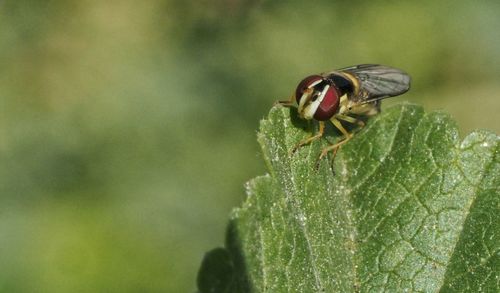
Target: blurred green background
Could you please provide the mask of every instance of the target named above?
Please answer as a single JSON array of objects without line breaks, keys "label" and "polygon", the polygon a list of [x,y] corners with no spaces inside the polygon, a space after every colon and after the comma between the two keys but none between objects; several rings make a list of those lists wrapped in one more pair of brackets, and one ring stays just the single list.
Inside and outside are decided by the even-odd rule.
[{"label": "blurred green background", "polygon": [[0,2],[0,261],[0,292],[194,292],[196,273],[205,252],[223,243],[225,227],[230,210],[244,200],[244,182],[265,171],[255,138],[259,123],[275,100],[288,98],[305,75],[361,63],[380,63],[404,69],[413,76],[412,90],[406,95],[386,101],[385,105],[408,100],[422,104],[427,110],[442,109],[452,114],[460,126],[462,137],[472,129],[484,128],[499,132],[500,50],[500,1],[287,1],[218,0],[214,1],[153,0],[138,1],[62,0],[43,1],[5,0]]}]

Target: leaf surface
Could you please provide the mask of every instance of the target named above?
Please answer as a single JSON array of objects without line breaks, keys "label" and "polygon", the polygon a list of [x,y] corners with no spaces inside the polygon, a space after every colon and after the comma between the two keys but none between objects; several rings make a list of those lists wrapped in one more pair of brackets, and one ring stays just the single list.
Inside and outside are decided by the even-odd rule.
[{"label": "leaf surface", "polygon": [[[390,108],[370,121],[367,126],[339,151],[332,170],[328,161],[321,162],[319,171],[314,166],[321,149],[338,136],[332,130],[326,138],[302,148],[292,156],[288,153],[301,140],[310,135],[313,126],[297,120],[295,110],[276,107],[272,109],[267,119],[262,121],[258,138],[270,173],[252,180],[247,185],[248,196],[242,207],[233,211],[226,239],[226,249],[231,258],[232,272],[224,278],[226,292],[415,292],[499,292],[500,249],[499,142],[497,135],[484,131],[473,132],[460,142],[455,124],[448,115],[439,112],[425,113],[420,106],[404,104]],[[220,287],[220,280],[205,278],[203,293],[210,292],[210,281]]]}]

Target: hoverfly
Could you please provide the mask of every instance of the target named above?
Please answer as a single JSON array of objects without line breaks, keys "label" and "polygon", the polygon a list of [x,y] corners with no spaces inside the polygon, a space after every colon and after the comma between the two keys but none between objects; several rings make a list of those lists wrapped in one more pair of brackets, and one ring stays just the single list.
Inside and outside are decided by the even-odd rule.
[{"label": "hoverfly", "polygon": [[410,87],[410,76],[401,70],[387,66],[372,64],[362,64],[316,75],[312,75],[305,78],[299,83],[294,94],[289,101],[278,101],[282,106],[294,107],[296,102],[300,118],[308,120],[319,120],[319,131],[314,135],[301,141],[293,148],[292,153],[302,146],[321,138],[324,133],[326,121],[330,121],[343,135],[340,141],[323,149],[319,157],[318,162],[330,152],[334,152],[332,162],[339,148],[353,137],[353,133],[347,131],[342,122],[358,125],[358,130],[365,125],[361,118],[375,115],[379,113],[381,100],[386,98],[400,95],[408,91]]}]

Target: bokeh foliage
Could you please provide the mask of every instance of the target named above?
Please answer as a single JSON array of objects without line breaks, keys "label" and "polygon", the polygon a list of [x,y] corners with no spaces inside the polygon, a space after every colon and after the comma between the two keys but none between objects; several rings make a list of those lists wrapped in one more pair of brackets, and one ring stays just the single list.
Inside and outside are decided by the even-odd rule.
[{"label": "bokeh foliage", "polygon": [[407,94],[387,103],[409,100],[421,103],[428,109],[442,108],[451,113],[460,125],[462,135],[475,128],[488,128],[498,133],[500,125],[497,113],[500,70],[500,39],[496,36],[500,22],[500,3],[493,1],[470,3],[466,1],[421,1],[413,3],[388,1],[260,1],[238,0],[196,1],[165,0],[125,1],[3,0],[0,5],[0,201],[2,208],[0,215],[1,252],[0,290],[13,292],[40,291],[50,292],[141,291],[185,292],[194,290],[196,273],[203,252],[221,244],[229,210],[243,199],[243,182],[264,172],[264,164],[259,155],[255,135],[258,123],[275,100],[287,97],[301,78],[307,74],[360,63],[381,63],[403,68],[413,76],[413,89]]}]

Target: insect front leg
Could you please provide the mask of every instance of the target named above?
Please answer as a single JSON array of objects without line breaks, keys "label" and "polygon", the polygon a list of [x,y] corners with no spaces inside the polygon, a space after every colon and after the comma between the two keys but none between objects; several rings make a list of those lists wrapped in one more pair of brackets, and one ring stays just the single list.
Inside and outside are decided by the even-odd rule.
[{"label": "insect front leg", "polygon": [[325,122],[324,121],[320,121],[319,124],[319,128],[318,133],[313,136],[303,140],[296,145],[291,151],[290,154],[294,154],[299,148],[312,142],[322,137],[324,133],[325,126]]},{"label": "insect front leg", "polygon": [[295,105],[295,96],[292,94],[289,100],[280,100],[275,102],[275,105],[280,105],[286,107],[294,107]]}]

